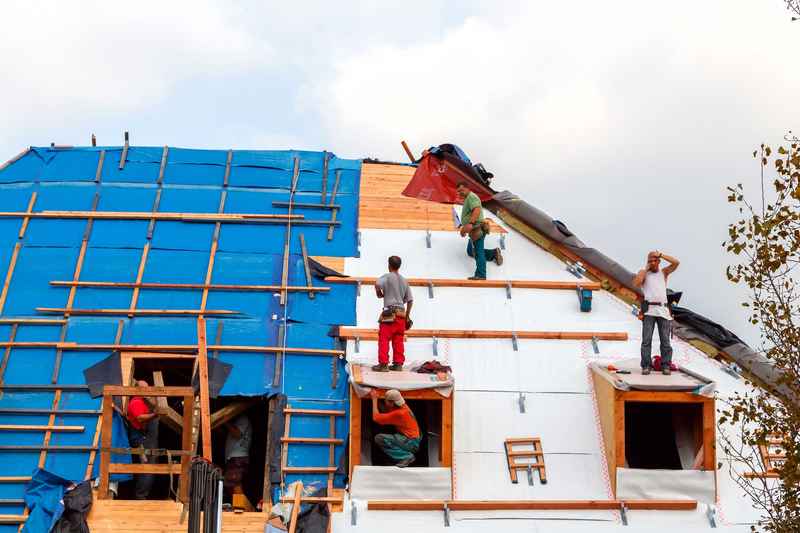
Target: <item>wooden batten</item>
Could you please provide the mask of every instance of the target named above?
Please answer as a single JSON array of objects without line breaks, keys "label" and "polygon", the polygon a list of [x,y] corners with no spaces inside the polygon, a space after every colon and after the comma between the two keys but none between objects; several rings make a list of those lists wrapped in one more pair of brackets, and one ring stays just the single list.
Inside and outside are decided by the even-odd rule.
[{"label": "wooden batten", "polygon": [[[460,338],[483,339],[511,339],[515,337],[519,339],[550,339],[573,340],[590,340],[594,338],[598,340],[625,341],[629,338],[627,332],[563,331],[522,331],[500,330],[456,330],[412,329],[405,332],[405,338]],[[378,329],[347,327],[339,326],[338,336],[343,339],[378,340]]]}]

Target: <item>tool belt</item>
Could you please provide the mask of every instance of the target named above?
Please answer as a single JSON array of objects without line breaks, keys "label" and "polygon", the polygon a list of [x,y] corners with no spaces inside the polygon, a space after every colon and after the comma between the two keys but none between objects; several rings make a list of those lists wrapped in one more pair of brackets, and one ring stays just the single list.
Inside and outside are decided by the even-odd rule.
[{"label": "tool belt", "polygon": [[481,224],[477,224],[469,231],[469,236],[472,241],[476,241],[486,235],[490,234],[490,227],[487,221],[485,220],[480,223]]},{"label": "tool belt", "polygon": [[647,312],[648,311],[650,306],[654,306],[658,307],[659,306],[668,307],[668,303],[656,302],[650,302],[646,300],[642,301],[641,311],[643,314]]},{"label": "tool belt", "polygon": [[406,318],[406,313],[404,308],[384,308],[380,314],[378,321],[382,323],[390,323],[394,322],[398,318]]}]

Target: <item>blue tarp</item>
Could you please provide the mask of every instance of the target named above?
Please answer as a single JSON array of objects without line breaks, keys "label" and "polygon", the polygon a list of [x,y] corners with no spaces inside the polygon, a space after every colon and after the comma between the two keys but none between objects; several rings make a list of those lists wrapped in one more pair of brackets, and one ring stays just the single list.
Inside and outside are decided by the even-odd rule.
[{"label": "blue tarp", "polygon": [[66,491],[73,483],[68,480],[42,469],[37,469],[32,473],[32,478],[25,490],[24,499],[30,513],[22,529],[22,533],[45,533],[51,531],[61,516],[64,510],[63,497]]},{"label": "blue tarp", "polygon": [[[288,151],[233,151],[226,184],[225,177],[229,151],[171,148],[161,173],[162,147],[130,147],[123,170],[119,169],[122,147],[70,148],[35,147],[0,172],[0,210],[23,212],[36,192],[35,210],[91,210],[94,205],[100,211],[212,213],[285,214],[296,160],[298,167],[295,202],[320,203],[324,178],[327,202],[338,178],[336,227],[328,241],[329,224],[292,226],[288,283],[306,286],[300,243],[302,233],[310,256],[358,256],[357,232],[361,161],[338,158],[330,152]],[[53,286],[49,282],[74,278],[82,241],[89,237],[79,280],[127,282],[135,281],[146,245],[149,249],[143,271],[143,282],[174,283],[204,283],[216,224],[158,220],[148,238],[149,220],[95,220],[88,234],[86,219],[30,219],[11,280],[3,317],[37,316],[36,307],[65,307],[71,289]],[[315,285],[331,288],[310,298],[305,292],[290,293],[286,307],[281,306],[276,292],[210,291],[205,308],[236,311],[235,316],[207,316],[207,339],[214,341],[220,323],[222,345],[278,346],[283,325],[288,347],[337,348],[326,332],[331,324],[355,325],[355,287],[313,280]],[[279,361],[275,353],[219,352],[219,359],[234,366],[221,392],[225,395],[267,395],[283,391],[293,400],[332,403],[346,409],[346,382],[343,361],[324,355],[290,354]],[[281,285],[285,224],[222,223],[211,275],[211,283]],[[69,317],[64,340],[81,344],[113,343],[121,319],[123,344],[195,344],[197,320],[193,317]],[[56,348],[13,349],[2,381],[12,384],[83,384],[83,370],[108,356],[109,352],[64,350],[56,373]],[[199,309],[202,296],[201,290],[138,290],[137,309]],[[80,309],[126,309],[132,304],[133,288],[80,288],[75,291],[73,307]],[[46,469],[66,479],[82,480],[89,452],[48,453]],[[95,415],[56,417],[56,424],[81,424],[87,431],[75,434],[53,434],[51,444],[91,446],[97,419]],[[20,228],[21,218],[4,218],[0,220],[0,271],[7,272]],[[26,475],[37,464],[39,452],[0,453],[0,475]],[[0,397],[0,406],[52,408],[53,392],[7,393]],[[20,325],[15,340],[55,342],[61,340],[61,326]],[[83,392],[63,393],[58,409],[99,409],[99,401]],[[42,434],[2,433],[0,439],[3,444],[41,444]],[[2,415],[4,423],[47,424],[48,415]],[[309,220],[330,221],[331,209],[298,208],[293,211]],[[21,485],[0,485],[2,497],[21,498]],[[11,326],[0,326],[0,340],[9,339]],[[300,464],[313,464],[317,457],[293,457]],[[315,430],[298,421],[297,431]],[[105,158],[97,179],[101,151]],[[345,424],[336,433],[347,437]],[[332,379],[334,366],[339,377]]]}]

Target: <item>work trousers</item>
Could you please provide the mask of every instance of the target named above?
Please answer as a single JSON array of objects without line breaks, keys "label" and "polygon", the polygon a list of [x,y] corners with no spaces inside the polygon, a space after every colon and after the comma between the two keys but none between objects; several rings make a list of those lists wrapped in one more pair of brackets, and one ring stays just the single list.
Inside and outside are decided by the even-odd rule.
[{"label": "work trousers", "polygon": [[385,454],[396,462],[400,462],[409,459],[413,459],[416,453],[419,449],[421,439],[417,438],[411,439],[400,433],[386,434],[382,433],[375,436],[374,441]]},{"label": "work trousers", "polygon": [[[129,443],[131,448],[135,448],[142,446],[146,449],[151,449],[158,448],[158,427],[159,422],[158,418],[155,418],[146,425],[143,431],[129,426]],[[134,476],[135,488],[134,497],[138,500],[145,500],[149,498],[150,493],[154,479],[154,474],[138,474]],[[145,456],[135,454],[136,462],[152,464],[158,462],[158,456],[147,456],[145,462]]]},{"label": "work trousers", "polygon": [[378,349],[379,363],[383,365],[388,364],[389,359],[388,355],[390,341],[392,346],[392,362],[401,365],[405,362],[404,351],[404,337],[406,329],[406,322],[405,318],[398,317],[392,322],[379,322]]},{"label": "work trousers", "polygon": [[475,258],[476,266],[475,277],[486,278],[487,274],[486,265],[487,261],[494,261],[496,253],[495,249],[489,250],[484,249],[485,233],[480,238],[473,242],[468,236],[467,255]]},{"label": "work trousers", "polygon": [[651,351],[652,347],[652,340],[655,326],[658,327],[660,346],[661,363],[663,368],[671,363],[672,355],[673,351],[670,343],[671,329],[672,321],[666,318],[644,315],[642,322],[641,367],[646,368],[652,367]]}]

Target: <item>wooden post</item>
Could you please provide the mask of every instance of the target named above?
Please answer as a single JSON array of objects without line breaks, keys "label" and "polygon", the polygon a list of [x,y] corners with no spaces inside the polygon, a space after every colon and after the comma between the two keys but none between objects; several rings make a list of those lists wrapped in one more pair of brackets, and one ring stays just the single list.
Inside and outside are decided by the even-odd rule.
[{"label": "wooden post", "polygon": [[450,397],[442,400],[442,417],[441,440],[440,448],[441,450],[441,458],[442,466],[452,467],[453,463],[453,407],[455,391],[454,390]]},{"label": "wooden post", "polygon": [[204,317],[200,316],[197,321],[198,341],[198,366],[200,390],[201,429],[202,433],[203,457],[210,461],[212,460],[211,437],[208,374],[207,345],[206,340],[206,326]]},{"label": "wooden post", "polygon": [[300,242],[307,285],[309,289],[308,295],[310,299],[314,299],[315,296],[313,290],[311,290],[313,287],[313,282],[310,271],[307,249],[305,239],[302,233],[299,236]]},{"label": "wooden post", "polygon": [[350,429],[349,472],[349,479],[352,479],[353,467],[360,464],[361,454],[361,400],[355,392],[352,386],[350,386]]},{"label": "wooden post", "polygon": [[98,496],[99,499],[108,499],[109,481],[110,450],[112,442],[112,410],[113,396],[104,393],[103,397],[102,410],[101,445],[100,455],[101,459],[100,466],[100,480]]},{"label": "wooden post", "polygon": [[[192,453],[192,430],[193,408],[194,400],[193,396],[189,395],[183,397],[183,418],[182,451]],[[189,474],[191,463],[191,455],[183,455],[181,458],[181,472],[179,490],[179,497],[181,501],[188,502],[189,488]]]}]

